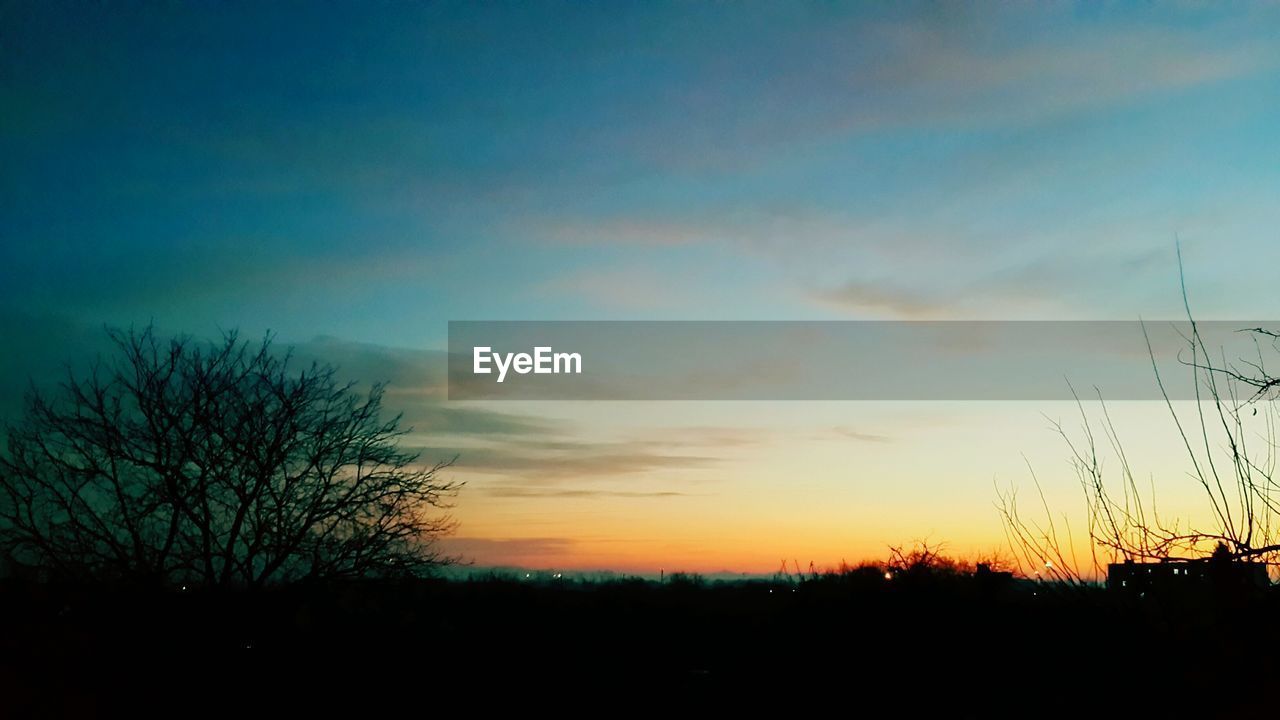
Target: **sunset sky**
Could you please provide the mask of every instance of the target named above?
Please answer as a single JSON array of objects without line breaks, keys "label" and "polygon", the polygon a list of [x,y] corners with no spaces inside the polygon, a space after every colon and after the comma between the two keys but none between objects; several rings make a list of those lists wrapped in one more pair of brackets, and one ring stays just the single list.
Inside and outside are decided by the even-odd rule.
[{"label": "sunset sky", "polygon": [[[631,571],[774,571],[782,558],[825,565],[883,555],[886,546],[928,537],[962,554],[997,551],[1005,541],[994,505],[996,487],[1030,482],[1029,463],[1063,511],[1077,507],[1066,448],[1048,422],[1076,411],[1063,403],[447,402],[443,355],[448,320],[1152,319],[1181,316],[1175,239],[1181,242],[1191,303],[1200,319],[1280,319],[1275,273],[1280,259],[1280,4],[1119,4],[626,3],[246,4],[181,3],[48,5],[0,2],[0,412],[11,414],[26,384],[101,346],[101,326],[155,323],[161,330],[213,337],[222,329],[265,332],[364,381],[386,380],[428,457],[460,456],[452,476],[469,483],[457,499],[458,533],[447,546],[482,565]],[[1170,513],[1197,507],[1165,407],[1152,401],[1112,408],[1135,465],[1161,483]]]}]

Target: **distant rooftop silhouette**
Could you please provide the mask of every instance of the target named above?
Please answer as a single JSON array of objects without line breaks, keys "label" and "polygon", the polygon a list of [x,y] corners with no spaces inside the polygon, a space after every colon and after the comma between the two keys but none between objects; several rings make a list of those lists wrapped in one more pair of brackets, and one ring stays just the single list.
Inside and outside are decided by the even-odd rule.
[{"label": "distant rooftop silhouette", "polygon": [[1159,562],[1136,562],[1131,560],[1108,565],[1107,587],[1112,590],[1143,595],[1148,592],[1177,592],[1196,587],[1223,586],[1261,588],[1268,586],[1269,582],[1266,565],[1262,563],[1235,561],[1220,562],[1210,559],[1194,560],[1170,560]]}]

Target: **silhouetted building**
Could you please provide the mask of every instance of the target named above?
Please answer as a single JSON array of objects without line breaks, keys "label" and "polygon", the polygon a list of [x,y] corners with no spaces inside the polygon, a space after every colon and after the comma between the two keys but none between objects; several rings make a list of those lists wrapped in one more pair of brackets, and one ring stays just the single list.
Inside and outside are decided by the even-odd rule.
[{"label": "silhouetted building", "polygon": [[992,570],[988,563],[978,563],[976,566],[974,576],[981,581],[992,582],[1002,582],[1012,580],[1013,575],[1011,571],[1006,571]]},{"label": "silhouetted building", "polygon": [[1150,592],[1176,592],[1201,587],[1228,586],[1238,588],[1264,588],[1270,584],[1265,564],[1239,561],[1217,562],[1206,560],[1173,560],[1151,563],[1140,563],[1130,560],[1122,563],[1108,564],[1107,585],[1109,589],[1138,594]]}]

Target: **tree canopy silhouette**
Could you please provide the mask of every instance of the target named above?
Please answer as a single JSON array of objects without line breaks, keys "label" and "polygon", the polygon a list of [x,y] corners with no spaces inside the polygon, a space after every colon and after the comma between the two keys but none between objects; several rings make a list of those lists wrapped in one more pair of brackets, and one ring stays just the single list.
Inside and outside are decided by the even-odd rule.
[{"label": "tree canopy silhouette", "polygon": [[242,342],[233,331],[214,344],[186,338],[160,339],[149,329],[109,332],[116,352],[79,375],[70,371],[55,393],[28,392],[24,418],[7,428],[7,447],[0,454],[0,546],[17,566],[34,566],[55,577],[74,580],[148,582],[247,587],[298,580],[411,574],[448,561],[433,543],[454,526],[445,508],[460,484],[440,478],[449,462],[421,463],[417,454],[399,449],[401,417],[381,418],[384,385],[374,384],[366,394],[337,379],[334,367],[318,364],[295,370],[290,354],[273,352],[270,336],[259,343]]}]

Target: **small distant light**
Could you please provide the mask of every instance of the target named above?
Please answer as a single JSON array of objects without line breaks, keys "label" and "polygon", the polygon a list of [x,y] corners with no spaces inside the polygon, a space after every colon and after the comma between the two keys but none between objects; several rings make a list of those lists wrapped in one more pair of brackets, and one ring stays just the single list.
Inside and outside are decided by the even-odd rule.
[{"label": "small distant light", "polygon": [[188,586],[184,585],[180,587],[182,591],[186,591]]},{"label": "small distant light", "polygon": [[893,577],[891,572],[885,572],[883,577],[887,580],[892,580]]},{"label": "small distant light", "polygon": [[771,594],[773,593],[773,589],[769,589],[769,593]]}]

